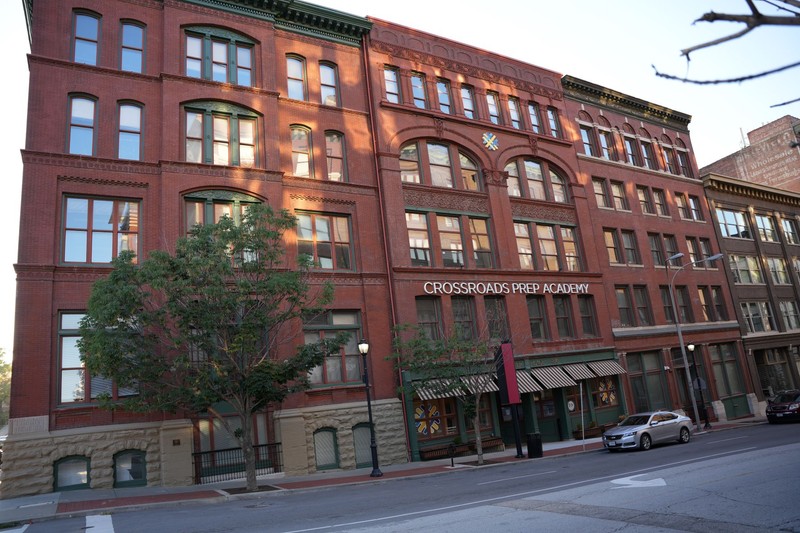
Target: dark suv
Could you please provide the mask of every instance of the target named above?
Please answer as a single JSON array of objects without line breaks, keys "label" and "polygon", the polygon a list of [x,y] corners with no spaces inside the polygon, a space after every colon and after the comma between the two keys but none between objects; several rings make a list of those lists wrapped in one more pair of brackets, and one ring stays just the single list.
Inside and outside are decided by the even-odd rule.
[{"label": "dark suv", "polygon": [[775,423],[785,421],[795,421],[800,420],[800,390],[790,390],[781,392],[768,400],[768,406],[766,410],[767,419],[769,423]]}]

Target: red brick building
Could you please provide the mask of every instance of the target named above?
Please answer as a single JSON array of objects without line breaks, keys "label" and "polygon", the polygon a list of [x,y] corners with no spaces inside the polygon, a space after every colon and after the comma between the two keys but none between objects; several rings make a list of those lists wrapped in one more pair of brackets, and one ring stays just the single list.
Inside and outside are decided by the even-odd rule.
[{"label": "red brick building", "polygon": [[[367,338],[376,435],[382,464],[419,459],[425,450],[471,437],[462,410],[452,398],[396,392],[417,378],[390,362],[393,326],[411,322],[436,337],[458,330],[478,338],[512,342],[521,400],[522,433],[539,432],[545,440],[570,439],[579,423],[603,425],[629,411],[654,408],[686,409],[685,381],[677,355],[673,307],[662,300],[669,276],[677,273],[678,315],[708,386],[709,414],[721,418],[724,400],[739,402],[753,392],[749,381],[723,391],[707,369],[718,363],[727,372],[736,372],[742,353],[723,270],[696,262],[719,251],[691,151],[687,116],[586,82],[388,22],[361,18],[289,0],[229,1],[28,0],[26,7],[31,35],[29,119],[24,164],[10,432],[4,450],[2,497],[74,488],[193,483],[192,453],[232,447],[232,440],[214,421],[188,413],[135,414],[100,410],[93,400],[99,392],[130,394],[102,378],[84,373],[75,345],[76,330],[93,282],[107,274],[111,258],[126,248],[145,258],[150,250],[167,249],[195,223],[211,223],[225,213],[236,219],[249,203],[262,202],[294,212],[300,224],[285,242],[289,259],[310,252],[317,262],[316,279],[336,284],[335,303],[321,320],[298,325],[296,344],[340,331],[351,332],[351,342],[311,374],[312,388],[257,417],[257,444],[281,442],[285,471],[297,473],[369,465],[369,431],[357,339]],[[487,394],[479,407],[481,432],[513,444],[512,407],[501,405],[498,394]],[[663,260],[679,251],[696,266],[665,268]],[[124,476],[136,464],[137,478]]]}]

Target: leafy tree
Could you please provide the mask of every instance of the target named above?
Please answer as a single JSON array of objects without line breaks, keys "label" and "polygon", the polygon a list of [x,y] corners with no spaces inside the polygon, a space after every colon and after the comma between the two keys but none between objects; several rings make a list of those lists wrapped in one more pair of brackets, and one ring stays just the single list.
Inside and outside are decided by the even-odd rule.
[{"label": "leafy tree", "polygon": [[478,464],[484,464],[478,407],[483,394],[493,390],[494,359],[490,351],[488,342],[466,337],[457,331],[445,338],[432,339],[423,329],[412,325],[402,325],[397,328],[394,343],[394,355],[401,368],[410,372],[413,377],[412,385],[415,392],[422,390],[432,391],[443,397],[454,396],[462,404],[466,418],[471,419],[474,431]]},{"label": "leafy tree", "polygon": [[[341,339],[300,346],[291,357],[279,358],[279,347],[290,345],[296,337],[300,317],[318,312],[332,299],[332,285],[312,290],[307,278],[311,264],[309,256],[301,256],[296,268],[288,268],[284,253],[284,233],[294,227],[297,220],[286,210],[277,213],[267,206],[250,206],[239,225],[227,216],[215,225],[199,225],[177,243],[174,256],[164,251],[154,251],[148,259],[137,265],[133,254],[125,252],[114,260],[112,274],[94,284],[82,325],[79,347],[88,372],[114,379],[120,390],[134,390],[139,393],[116,401],[103,397],[103,406],[145,412],[156,411],[200,413],[206,411],[217,418],[241,445],[245,459],[247,490],[257,490],[252,415],[271,403],[282,401],[288,393],[307,387],[307,372],[322,362],[325,352],[337,349]],[[226,402],[238,416],[239,428],[235,428],[217,409],[218,402]]]},{"label": "leafy tree", "polygon": [[12,365],[4,361],[4,349],[0,348],[0,428],[8,424],[10,403],[10,390]]}]

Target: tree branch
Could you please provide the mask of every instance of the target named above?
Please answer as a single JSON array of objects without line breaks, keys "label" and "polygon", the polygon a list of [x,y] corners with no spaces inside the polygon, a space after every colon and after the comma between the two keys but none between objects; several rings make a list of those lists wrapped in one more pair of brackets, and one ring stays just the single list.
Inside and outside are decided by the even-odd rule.
[{"label": "tree branch", "polygon": [[735,78],[711,80],[695,80],[672,75],[660,72],[658,70],[654,65],[651,65],[654,70],[656,75],[663,78],[701,85],[710,85],[728,83],[734,83],[746,81],[769,75],[800,66],[800,61],[792,64],[755,74]]}]

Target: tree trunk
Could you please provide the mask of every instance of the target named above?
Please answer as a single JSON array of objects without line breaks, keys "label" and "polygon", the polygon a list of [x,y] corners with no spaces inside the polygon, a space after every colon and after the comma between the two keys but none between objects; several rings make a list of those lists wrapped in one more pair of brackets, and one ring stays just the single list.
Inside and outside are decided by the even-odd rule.
[{"label": "tree trunk", "polygon": [[240,441],[243,453],[245,463],[246,481],[246,488],[248,492],[253,492],[258,490],[258,484],[256,474],[256,462],[255,451],[253,446],[252,431],[252,417],[246,414],[241,417],[241,439]]},{"label": "tree trunk", "polygon": [[478,465],[482,465],[484,462],[483,457],[483,453],[481,435],[479,423],[479,413],[476,408],[476,412],[473,419],[473,423],[475,434],[475,438],[477,458]]}]

